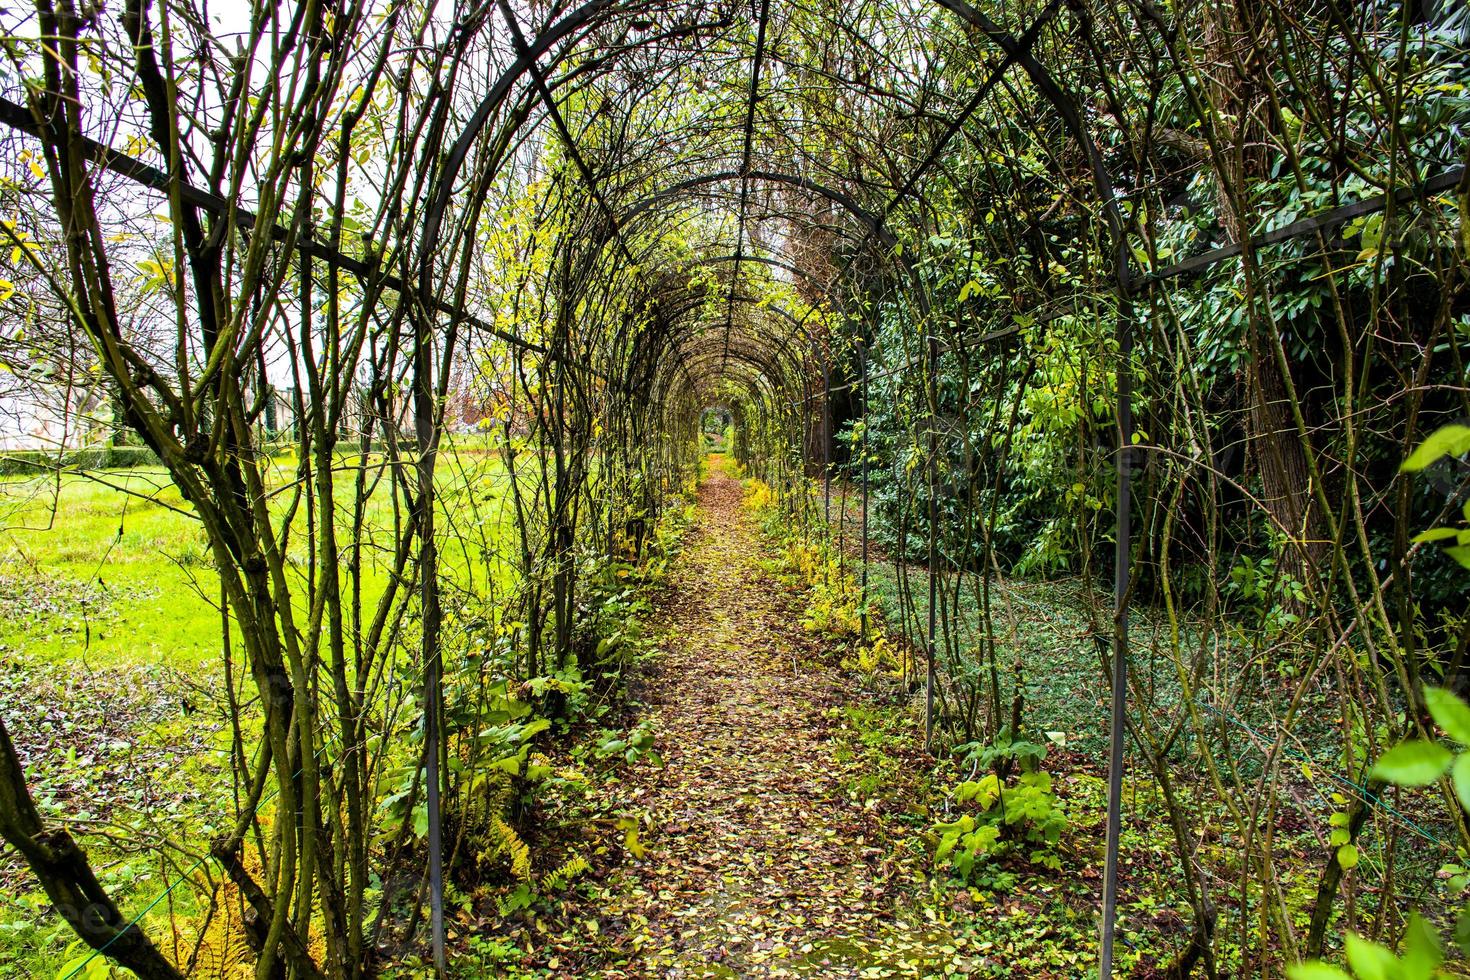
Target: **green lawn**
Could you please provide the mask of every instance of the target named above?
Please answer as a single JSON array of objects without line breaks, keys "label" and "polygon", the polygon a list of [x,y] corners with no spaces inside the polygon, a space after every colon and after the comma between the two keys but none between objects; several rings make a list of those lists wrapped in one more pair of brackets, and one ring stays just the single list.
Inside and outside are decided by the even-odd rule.
[{"label": "green lawn", "polygon": [[[161,467],[0,480],[0,712],[17,744],[37,806],[54,818],[66,818],[126,914],[140,910],[177,878],[181,867],[166,868],[148,852],[119,854],[97,833],[156,834],[197,850],[219,829],[218,817],[229,812],[228,727],[214,703],[223,680],[218,578],[201,528]],[[501,455],[479,445],[460,444],[439,457],[441,553],[444,579],[457,589],[503,595],[514,571],[503,555],[515,539]],[[11,853],[0,855],[0,978],[51,976],[74,954],[72,932],[52,914],[28,869]],[[362,515],[363,601],[367,611],[385,586],[395,502],[387,479],[375,486]],[[337,498],[339,546],[351,544],[358,456],[338,456]],[[297,478],[295,458],[283,455],[273,464],[271,508],[283,519]],[[302,575],[307,567],[305,502],[294,517],[291,560]],[[293,599],[304,612],[306,589],[303,577]],[[186,888],[173,893],[187,906]]]},{"label": "green lawn", "polygon": [[220,652],[220,619],[216,608],[218,585],[198,522],[175,508],[188,508],[161,468],[99,474],[111,485],[83,475],[9,480],[0,485],[0,644],[5,652],[52,663],[82,657],[91,666],[161,662],[182,666],[199,664]]},{"label": "green lawn", "polygon": [[[90,667],[163,663],[182,669],[213,663],[220,653],[219,589],[207,543],[187,504],[161,467],[86,474],[71,473],[0,481],[0,653],[51,663],[81,659]],[[498,556],[505,541],[500,494],[508,479],[499,456],[478,449],[444,454],[438,469],[445,511],[457,514],[454,521],[440,520],[446,569],[482,589],[487,568],[502,578],[509,572]],[[393,509],[388,481],[378,482],[364,514],[363,541],[387,540]],[[347,544],[357,458],[343,455],[337,485],[340,543]],[[273,465],[273,510],[285,508],[296,472],[294,458],[283,457]],[[304,564],[305,507],[297,513],[293,557]],[[384,586],[371,572],[381,570],[380,553],[369,548],[368,600]]]}]

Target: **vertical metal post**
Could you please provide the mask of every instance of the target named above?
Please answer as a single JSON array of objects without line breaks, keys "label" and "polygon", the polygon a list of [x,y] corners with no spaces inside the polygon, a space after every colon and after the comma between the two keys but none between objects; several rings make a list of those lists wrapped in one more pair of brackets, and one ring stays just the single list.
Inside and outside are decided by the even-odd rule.
[{"label": "vertical metal post", "polygon": [[862,637],[866,638],[868,630],[868,502],[869,487],[868,432],[868,359],[866,342],[859,341],[859,350],[861,381],[861,409],[862,429],[860,443],[861,463],[861,618]]},{"label": "vertical metal post", "polygon": [[831,516],[830,511],[831,447],[832,437],[831,430],[830,347],[823,350],[823,355],[822,450],[824,511],[825,524],[824,536],[830,533]]},{"label": "vertical metal post", "polygon": [[1116,374],[1117,399],[1116,516],[1114,585],[1115,591],[1111,681],[1111,710],[1106,845],[1099,970],[1100,980],[1111,980],[1117,903],[1117,888],[1124,751],[1126,735],[1128,627],[1127,610],[1131,552],[1130,502],[1131,488],[1131,355],[1133,343],[1133,310],[1125,292],[1120,303],[1115,334],[1119,359]]},{"label": "vertical metal post", "polygon": [[930,335],[928,341],[928,383],[929,387],[928,440],[928,557],[927,668],[925,702],[925,751],[932,751],[933,735],[936,670],[937,580],[938,562],[937,458],[937,437],[938,389],[937,384],[938,344],[937,337]]},{"label": "vertical metal post", "polygon": [[434,521],[435,499],[434,486],[437,416],[433,373],[434,351],[425,310],[413,316],[414,352],[413,396],[418,457],[417,470],[417,501],[420,541],[420,588],[422,611],[421,659],[423,667],[424,753],[427,819],[432,951],[437,976],[444,977],[447,971],[445,940],[441,805],[442,669],[440,634],[442,611],[438,582],[438,560]]},{"label": "vertical metal post", "polygon": [[440,790],[439,744],[442,738],[439,722],[439,705],[442,700],[441,662],[436,650],[426,667],[425,690],[426,709],[425,734],[427,761],[425,778],[427,793],[432,952],[437,975],[443,978],[447,972],[446,942],[444,910],[442,820]]}]

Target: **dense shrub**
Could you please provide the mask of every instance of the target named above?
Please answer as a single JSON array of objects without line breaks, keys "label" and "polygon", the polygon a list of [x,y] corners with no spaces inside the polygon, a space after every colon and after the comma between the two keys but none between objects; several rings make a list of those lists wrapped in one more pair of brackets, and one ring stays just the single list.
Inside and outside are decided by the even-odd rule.
[{"label": "dense shrub", "polygon": [[36,450],[15,450],[0,452],[0,476],[34,475],[59,470],[125,469],[161,465],[158,457],[150,448],[134,446],[100,446],[85,449],[64,451]]}]

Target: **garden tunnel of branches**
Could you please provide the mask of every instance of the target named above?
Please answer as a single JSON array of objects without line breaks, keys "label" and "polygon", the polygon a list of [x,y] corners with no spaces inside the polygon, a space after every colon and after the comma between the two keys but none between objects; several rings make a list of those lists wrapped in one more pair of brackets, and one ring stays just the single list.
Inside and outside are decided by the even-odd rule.
[{"label": "garden tunnel of branches", "polygon": [[[1449,777],[1429,803],[1370,768],[1390,745],[1447,731],[1422,692],[1457,685],[1470,639],[1454,545],[1467,482],[1453,423],[1467,416],[1464,10],[1448,3],[867,0],[596,0],[580,5],[286,1],[226,12],[192,0],[44,1],[5,18],[5,365],[18,384],[85,386],[108,411],[112,442],[147,447],[197,523],[218,580],[230,803],[206,839],[169,823],[152,846],[164,880],[209,911],[236,903],[257,976],[361,976],[379,950],[428,943],[444,964],[443,894],[478,820],[498,819],[528,751],[579,695],[624,671],[604,637],[619,570],[638,566],[700,471],[702,413],[729,413],[733,457],[804,539],[821,542],[862,609],[856,644],[886,629],[898,651],[889,683],[923,715],[926,749],[1017,743],[1063,723],[1031,706],[1055,661],[1017,625],[1035,616],[1017,580],[1063,581],[1080,626],[1053,642],[1083,651],[1094,728],[1070,756],[1105,777],[1097,957],[1112,970],[1122,828],[1147,818],[1169,843],[1152,888],[1181,915],[1168,972],[1265,976],[1337,948],[1345,930],[1400,943],[1416,910],[1447,929],[1455,904],[1434,875],[1470,838]],[[146,977],[187,974],[194,962],[142,913],[153,893],[110,894],[57,815],[35,807],[9,734],[0,751],[0,831],[87,946]],[[869,573],[891,565],[896,597],[878,626]],[[1437,430],[1441,457],[1421,477],[1398,467]],[[486,436],[497,472],[482,472],[461,447]],[[1316,835],[1317,852],[1281,842],[1283,819]]]}]

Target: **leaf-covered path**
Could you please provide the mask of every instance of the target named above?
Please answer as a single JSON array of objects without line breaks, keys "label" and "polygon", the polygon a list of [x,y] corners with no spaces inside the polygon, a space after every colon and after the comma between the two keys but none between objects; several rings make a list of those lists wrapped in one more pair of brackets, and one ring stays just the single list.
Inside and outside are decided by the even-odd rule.
[{"label": "leaf-covered path", "polygon": [[904,912],[908,891],[925,878],[904,838],[914,831],[851,788],[862,778],[860,757],[851,752],[856,733],[841,726],[841,706],[851,698],[850,685],[801,628],[799,600],[762,567],[762,536],[742,501],[742,487],[718,465],[699,491],[700,517],[679,560],[658,615],[664,637],[661,654],[640,678],[636,692],[654,723],[666,766],[644,769],[628,792],[649,819],[642,841],[648,848],[645,860],[627,865],[614,883],[610,916],[622,926],[623,965],[606,968],[604,977],[919,976],[959,964],[956,950],[941,937],[922,935]]}]

